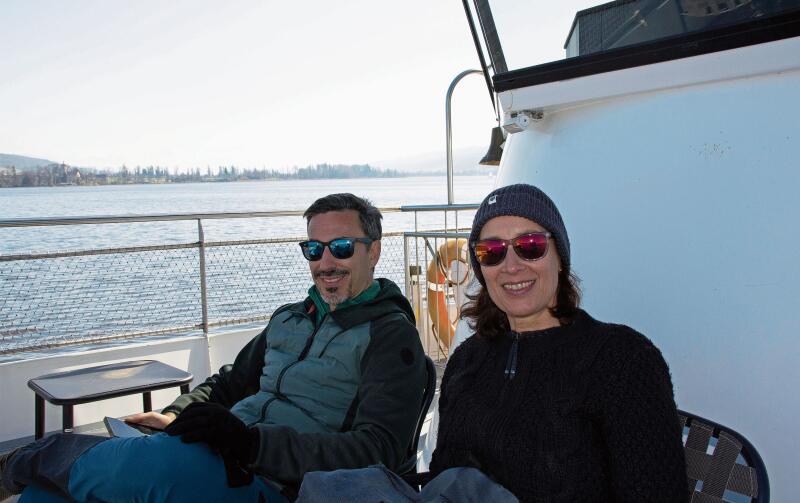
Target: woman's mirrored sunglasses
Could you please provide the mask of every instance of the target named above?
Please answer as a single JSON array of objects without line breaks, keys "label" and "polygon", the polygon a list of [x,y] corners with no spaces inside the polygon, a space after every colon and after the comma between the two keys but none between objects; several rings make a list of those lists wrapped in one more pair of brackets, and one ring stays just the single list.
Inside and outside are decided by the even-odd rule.
[{"label": "woman's mirrored sunglasses", "polygon": [[472,243],[472,248],[478,261],[481,266],[491,266],[498,265],[505,259],[509,246],[513,247],[516,254],[521,258],[525,260],[532,261],[539,260],[547,254],[549,239],[552,235],[548,232],[535,232],[521,235],[510,240],[496,239],[485,239]]},{"label": "woman's mirrored sunglasses", "polygon": [[304,257],[309,261],[317,261],[321,259],[323,255],[325,247],[328,247],[332,256],[337,259],[347,259],[353,256],[355,249],[355,243],[360,242],[369,245],[375,240],[368,238],[360,238],[342,237],[326,242],[315,240],[304,241],[299,243]]}]

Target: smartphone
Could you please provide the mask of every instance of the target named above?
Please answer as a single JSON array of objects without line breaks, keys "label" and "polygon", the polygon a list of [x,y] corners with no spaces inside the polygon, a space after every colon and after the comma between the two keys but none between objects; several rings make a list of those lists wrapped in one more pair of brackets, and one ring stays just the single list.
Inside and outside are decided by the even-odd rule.
[{"label": "smartphone", "polygon": [[143,426],[130,424],[115,418],[106,416],[104,419],[104,423],[110,436],[124,438],[145,436],[159,431]]},{"label": "smartphone", "polygon": [[163,432],[163,429],[159,429],[135,423],[128,422],[123,420],[126,425],[131,427],[141,432],[146,435],[151,435],[156,433]]}]

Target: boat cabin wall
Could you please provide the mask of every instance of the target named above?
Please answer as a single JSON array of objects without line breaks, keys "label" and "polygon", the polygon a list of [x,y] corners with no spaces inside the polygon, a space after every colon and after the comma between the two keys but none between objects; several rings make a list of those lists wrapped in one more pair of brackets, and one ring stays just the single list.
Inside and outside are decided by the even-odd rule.
[{"label": "boat cabin wall", "polygon": [[[584,308],[601,320],[628,324],[652,339],[670,364],[678,406],[735,428],[750,439],[759,450],[768,467],[775,502],[793,500],[796,456],[800,446],[795,426],[800,413],[797,387],[800,382],[800,265],[800,235],[797,231],[800,212],[800,173],[797,168],[800,143],[800,60],[794,53],[794,69],[603,98],[561,107],[540,101],[545,117],[527,130],[509,135],[497,181],[498,186],[527,181],[540,187],[552,197],[562,212],[571,239],[573,268],[583,280]],[[724,54],[701,55],[706,65],[715,65]],[[580,86],[579,78],[568,85]]]}]

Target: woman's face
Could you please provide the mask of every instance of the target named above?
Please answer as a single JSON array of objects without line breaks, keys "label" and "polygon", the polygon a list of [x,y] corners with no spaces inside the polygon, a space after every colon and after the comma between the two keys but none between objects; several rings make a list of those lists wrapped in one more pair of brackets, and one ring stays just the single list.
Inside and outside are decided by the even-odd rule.
[{"label": "woman's face", "polygon": [[[536,330],[558,326],[559,322],[549,311],[549,307],[555,307],[560,262],[553,237],[548,239],[548,247],[545,255],[541,259],[530,261],[520,258],[511,246],[508,250],[505,259],[499,264],[492,266],[480,266],[490,297],[497,307],[507,314],[511,329],[518,332]],[[500,216],[490,220],[482,227],[479,239],[499,239],[510,240],[524,234],[547,231],[535,222],[526,218],[514,216]]]}]

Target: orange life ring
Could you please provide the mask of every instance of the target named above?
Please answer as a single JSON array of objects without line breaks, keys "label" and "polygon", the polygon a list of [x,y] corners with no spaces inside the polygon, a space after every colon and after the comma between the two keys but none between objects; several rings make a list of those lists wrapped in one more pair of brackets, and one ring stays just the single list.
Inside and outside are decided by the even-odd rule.
[{"label": "orange life ring", "polygon": [[469,264],[467,245],[467,240],[463,238],[448,240],[440,246],[436,255],[428,264],[426,275],[427,281],[427,306],[433,329],[436,337],[445,350],[449,348],[451,341],[455,334],[456,325],[450,319],[447,307],[446,287],[450,284],[461,284],[466,283],[466,277],[456,282],[452,281],[447,275],[452,263],[457,260],[463,262],[468,268]]}]

